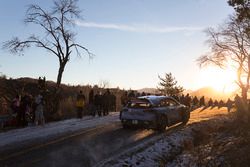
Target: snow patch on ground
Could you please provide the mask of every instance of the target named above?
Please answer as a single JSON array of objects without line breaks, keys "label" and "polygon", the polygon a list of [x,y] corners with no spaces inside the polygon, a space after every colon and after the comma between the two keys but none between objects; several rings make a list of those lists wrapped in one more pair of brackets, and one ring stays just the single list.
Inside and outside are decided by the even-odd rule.
[{"label": "snow patch on ground", "polygon": [[84,117],[81,119],[72,119],[56,122],[48,123],[43,126],[35,126],[12,130],[7,132],[0,133],[0,145],[1,151],[3,151],[5,147],[7,149],[19,144],[24,145],[29,145],[31,141],[44,141],[56,138],[62,136],[69,135],[87,128],[94,128],[98,126],[107,124],[119,121],[119,113],[111,113],[107,116],[101,117],[96,117],[88,116]]},{"label": "snow patch on ground", "polygon": [[169,134],[171,135],[162,134],[153,138],[149,141],[144,142],[137,146],[126,151],[115,157],[113,157],[100,164],[96,165],[98,166],[102,166],[106,167],[111,166],[116,167],[125,166],[149,167],[160,166],[160,164],[165,162],[166,159],[170,159],[179,154],[180,154],[183,146],[184,141],[191,140],[192,140],[191,129],[184,129],[186,130],[181,130],[175,133]]}]

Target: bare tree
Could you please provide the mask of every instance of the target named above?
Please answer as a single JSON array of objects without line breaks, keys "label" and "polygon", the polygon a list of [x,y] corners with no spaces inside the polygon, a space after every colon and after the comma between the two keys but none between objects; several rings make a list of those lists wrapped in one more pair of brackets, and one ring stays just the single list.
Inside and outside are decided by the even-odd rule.
[{"label": "bare tree", "polygon": [[25,40],[21,40],[17,37],[14,38],[4,43],[3,48],[9,49],[11,53],[16,54],[21,53],[27,48],[33,45],[34,46],[45,49],[57,57],[59,61],[59,66],[57,78],[57,87],[59,87],[61,83],[62,77],[65,67],[68,62],[73,51],[75,51],[77,56],[81,56],[79,48],[87,52],[88,56],[91,57],[93,56],[88,49],[81,45],[75,42],[76,33],[71,30],[74,24],[76,19],[80,18],[80,11],[77,5],[77,0],[58,0],[54,1],[54,5],[49,12],[36,5],[30,5],[27,10],[26,15],[24,22],[27,24],[34,24],[39,26],[44,32],[44,36],[40,37],[35,35],[32,35]]},{"label": "bare tree", "polygon": [[250,23],[247,21],[238,22],[235,16],[232,16],[228,22],[224,25],[220,27],[216,30],[212,28],[207,29],[208,41],[207,41],[210,48],[210,52],[203,56],[197,59],[200,66],[208,65],[209,64],[213,64],[223,68],[228,61],[233,62],[236,68],[237,76],[237,81],[236,81],[242,92],[242,96],[246,103],[247,97],[247,93],[249,89],[250,69],[250,37],[246,30],[247,27],[250,27]]}]

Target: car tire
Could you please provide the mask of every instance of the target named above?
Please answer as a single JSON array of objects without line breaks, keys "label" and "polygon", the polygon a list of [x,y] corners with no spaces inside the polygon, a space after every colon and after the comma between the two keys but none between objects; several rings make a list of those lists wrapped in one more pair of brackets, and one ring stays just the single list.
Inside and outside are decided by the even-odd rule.
[{"label": "car tire", "polygon": [[190,112],[188,111],[183,111],[182,121],[182,125],[183,123],[184,125],[188,123],[190,116]]},{"label": "car tire", "polygon": [[167,121],[167,117],[164,115],[158,115],[157,118],[157,128],[155,128],[159,131],[161,131],[161,132],[165,130],[168,124]]}]

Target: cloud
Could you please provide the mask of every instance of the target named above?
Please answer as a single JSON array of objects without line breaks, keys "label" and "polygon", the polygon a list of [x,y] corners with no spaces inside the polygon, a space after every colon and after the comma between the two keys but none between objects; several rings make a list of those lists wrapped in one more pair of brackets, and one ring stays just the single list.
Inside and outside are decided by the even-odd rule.
[{"label": "cloud", "polygon": [[106,29],[110,29],[122,31],[134,32],[153,33],[167,33],[183,31],[188,32],[200,31],[204,30],[204,27],[197,27],[187,26],[179,27],[161,26],[154,26],[143,24],[133,24],[129,25],[123,24],[103,23],[87,22],[85,22],[78,20],[74,22],[77,23],[75,24],[82,27],[93,28]]}]

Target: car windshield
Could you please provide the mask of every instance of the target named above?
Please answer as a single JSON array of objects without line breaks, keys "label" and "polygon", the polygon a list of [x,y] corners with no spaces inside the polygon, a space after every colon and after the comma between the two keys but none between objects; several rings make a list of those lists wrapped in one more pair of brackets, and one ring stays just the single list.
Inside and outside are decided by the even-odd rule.
[{"label": "car windshield", "polygon": [[136,100],[132,100],[128,103],[128,107],[131,108],[149,108],[151,106],[150,102],[146,99],[134,99]]}]

